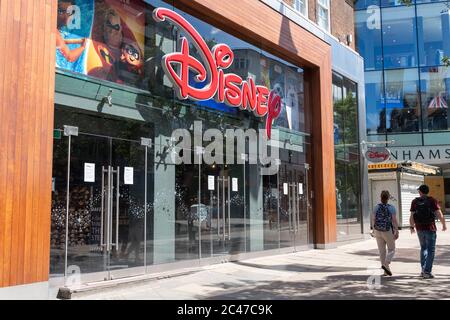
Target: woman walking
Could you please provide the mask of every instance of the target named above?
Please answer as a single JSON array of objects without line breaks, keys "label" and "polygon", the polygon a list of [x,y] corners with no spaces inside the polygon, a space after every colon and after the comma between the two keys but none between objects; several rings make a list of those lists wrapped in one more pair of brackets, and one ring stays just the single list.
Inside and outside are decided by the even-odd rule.
[{"label": "woman walking", "polygon": [[398,228],[398,222],[396,216],[396,211],[394,206],[387,203],[390,198],[390,193],[385,190],[381,192],[381,202],[374,209],[372,215],[372,224],[374,231],[374,235],[377,241],[381,264],[381,266],[384,271],[384,275],[393,276],[389,266],[395,254],[395,240],[399,237]]}]

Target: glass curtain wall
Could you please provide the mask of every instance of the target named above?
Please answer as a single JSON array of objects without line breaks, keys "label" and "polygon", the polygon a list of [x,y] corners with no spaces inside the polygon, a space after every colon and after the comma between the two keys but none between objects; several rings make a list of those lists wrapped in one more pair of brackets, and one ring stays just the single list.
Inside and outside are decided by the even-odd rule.
[{"label": "glass curtain wall", "polygon": [[450,139],[450,119],[448,115],[449,85],[448,57],[450,56],[450,5],[448,1],[413,0],[408,6],[401,1],[391,0],[356,0],[355,12],[357,49],[365,59],[367,130],[369,140],[395,140],[397,146],[436,144],[446,144]]}]

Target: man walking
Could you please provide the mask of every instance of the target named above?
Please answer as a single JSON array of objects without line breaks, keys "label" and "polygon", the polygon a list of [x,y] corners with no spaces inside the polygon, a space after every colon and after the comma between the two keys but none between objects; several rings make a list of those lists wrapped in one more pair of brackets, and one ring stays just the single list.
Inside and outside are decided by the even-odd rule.
[{"label": "man walking", "polygon": [[420,196],[412,201],[410,211],[411,211],[410,224],[411,233],[414,233],[416,229],[417,231],[421,249],[420,256],[422,270],[421,275],[424,279],[429,279],[434,278],[433,274],[431,273],[435,254],[436,236],[436,232],[437,230],[435,222],[436,217],[438,217],[442,224],[442,231],[446,231],[446,222],[436,199],[428,196],[429,188],[427,185],[421,185],[418,189]]}]

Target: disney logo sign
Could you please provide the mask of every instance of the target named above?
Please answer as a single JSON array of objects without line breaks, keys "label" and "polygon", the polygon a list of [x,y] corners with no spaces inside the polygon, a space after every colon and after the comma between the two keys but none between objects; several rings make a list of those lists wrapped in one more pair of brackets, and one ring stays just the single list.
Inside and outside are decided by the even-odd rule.
[{"label": "disney logo sign", "polygon": [[[273,121],[281,114],[281,97],[273,91],[269,91],[267,87],[255,84],[254,80],[250,77],[245,81],[238,75],[231,73],[223,72],[232,65],[234,58],[233,52],[227,44],[217,44],[210,50],[205,41],[193,26],[181,16],[172,10],[164,8],[156,8],[153,12],[153,18],[158,22],[168,20],[185,32],[189,40],[185,37],[180,37],[180,45],[181,51],[164,55],[162,59],[162,66],[165,73],[173,84],[178,98],[184,100],[189,98],[193,100],[202,101],[214,98],[218,102],[252,112],[259,117],[266,117],[266,134],[269,140]],[[195,88],[189,84],[189,72],[195,72],[195,82],[208,82],[201,88]],[[189,41],[191,41],[201,56],[201,61],[190,55]]]},{"label": "disney logo sign", "polygon": [[373,163],[378,163],[383,162],[389,160],[390,156],[390,152],[387,148],[383,147],[371,147],[366,151],[365,155],[368,160]]}]

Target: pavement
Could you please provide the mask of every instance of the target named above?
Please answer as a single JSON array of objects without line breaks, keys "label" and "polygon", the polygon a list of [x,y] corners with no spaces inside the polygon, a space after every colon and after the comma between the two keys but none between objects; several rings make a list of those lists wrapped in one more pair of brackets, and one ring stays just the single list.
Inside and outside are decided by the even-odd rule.
[{"label": "pavement", "polygon": [[231,300],[252,299],[261,300],[338,299],[450,299],[450,231],[442,232],[438,225],[437,248],[433,271],[435,278],[425,280],[420,277],[419,244],[416,234],[410,234],[409,230],[401,230],[399,239],[396,243],[397,249],[391,268],[393,276],[382,276],[375,239],[369,239],[324,250],[317,249],[287,254],[277,255],[201,267],[183,275],[93,292],[86,292],[80,295],[76,295],[71,298],[94,300],[98,299],[131,300]]}]

